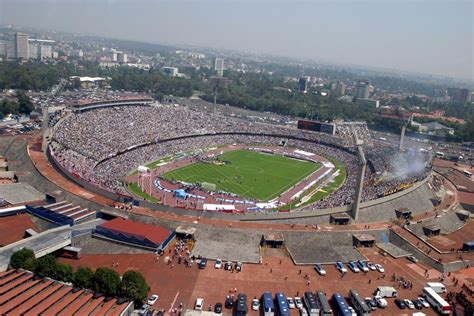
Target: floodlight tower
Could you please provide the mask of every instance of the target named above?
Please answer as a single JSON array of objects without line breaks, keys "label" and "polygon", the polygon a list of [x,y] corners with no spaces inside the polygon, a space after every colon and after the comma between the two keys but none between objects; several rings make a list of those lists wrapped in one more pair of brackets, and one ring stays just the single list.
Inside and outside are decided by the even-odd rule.
[{"label": "floodlight tower", "polygon": [[43,133],[42,142],[42,151],[45,152],[49,144],[49,136],[50,132],[49,127],[49,107],[51,102],[53,98],[59,94],[65,86],[67,82],[65,79],[60,79],[60,81],[57,85],[53,87],[48,98],[43,107],[43,124],[42,129]]},{"label": "floodlight tower", "polygon": [[342,141],[345,147],[356,147],[357,149],[359,160],[359,166],[357,179],[357,183],[352,206],[352,217],[357,223],[364,183],[366,167],[366,160],[363,148],[364,145],[372,145],[369,131],[366,122],[340,122],[336,124],[336,130]]}]

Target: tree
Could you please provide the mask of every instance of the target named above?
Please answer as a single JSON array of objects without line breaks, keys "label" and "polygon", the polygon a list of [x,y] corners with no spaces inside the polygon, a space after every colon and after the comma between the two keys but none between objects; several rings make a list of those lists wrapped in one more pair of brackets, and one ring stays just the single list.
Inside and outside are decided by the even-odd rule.
[{"label": "tree", "polygon": [[19,106],[19,112],[23,114],[29,114],[32,112],[33,108],[32,102],[31,102],[30,98],[26,95],[24,91],[21,91],[17,93],[17,97]]},{"label": "tree", "polygon": [[122,281],[120,285],[120,290],[119,294],[123,297],[134,301],[139,304],[143,303],[147,296],[149,289],[149,287],[145,279],[142,274],[136,271],[130,270],[126,271],[122,277]]},{"label": "tree", "polygon": [[17,114],[19,111],[19,105],[18,103],[7,99],[3,99],[0,103],[0,113],[4,116],[10,114]]},{"label": "tree", "polygon": [[36,264],[35,273],[42,277],[48,277],[55,278],[57,269],[56,266],[57,265],[55,257],[51,255],[47,255],[38,259]]},{"label": "tree", "polygon": [[93,279],[94,275],[94,272],[88,267],[79,267],[75,273],[74,276],[74,281],[75,285],[80,287],[87,288],[91,288],[92,286]]},{"label": "tree", "polygon": [[120,286],[121,281],[120,276],[117,272],[111,269],[107,268],[98,268],[94,274],[92,288],[97,292],[99,292],[109,296],[114,296],[118,294]]},{"label": "tree", "polygon": [[33,251],[29,249],[25,248],[24,248],[20,250],[19,250],[12,254],[12,255],[10,259],[10,266],[14,269],[18,269],[20,268],[32,271],[36,270],[35,269],[36,263],[36,259]]},{"label": "tree", "polygon": [[60,280],[64,282],[73,282],[74,280],[74,275],[72,267],[70,265],[61,263],[56,263],[53,278]]}]

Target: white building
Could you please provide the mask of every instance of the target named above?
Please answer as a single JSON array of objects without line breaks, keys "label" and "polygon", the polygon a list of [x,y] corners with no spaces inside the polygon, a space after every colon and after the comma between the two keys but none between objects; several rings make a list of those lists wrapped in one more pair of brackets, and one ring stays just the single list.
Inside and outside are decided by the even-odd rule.
[{"label": "white building", "polygon": [[16,33],[15,36],[15,46],[16,58],[19,59],[28,59],[29,57],[28,35],[23,33]]},{"label": "white building", "polygon": [[167,76],[174,77],[178,76],[178,68],[174,67],[163,67],[162,69],[162,73]]},{"label": "white building", "polygon": [[128,57],[127,53],[123,52],[117,52],[117,61],[120,63],[127,63],[128,61]]},{"label": "white building", "polygon": [[218,76],[223,76],[224,66],[224,59],[220,58],[215,58],[214,63],[214,69],[216,72]]}]

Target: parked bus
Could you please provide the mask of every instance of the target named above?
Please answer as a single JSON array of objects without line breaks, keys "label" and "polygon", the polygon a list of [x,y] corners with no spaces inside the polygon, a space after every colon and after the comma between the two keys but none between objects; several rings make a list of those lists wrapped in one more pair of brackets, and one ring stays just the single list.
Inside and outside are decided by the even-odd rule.
[{"label": "parked bus", "polygon": [[321,291],[317,291],[316,294],[317,299],[319,304],[320,310],[320,315],[325,316],[333,315],[332,314],[332,310],[325,294]]},{"label": "parked bus", "polygon": [[59,256],[65,258],[75,259],[79,259],[82,257],[81,252],[81,248],[69,246],[67,246],[59,250]]},{"label": "parked bus", "polygon": [[352,304],[355,310],[359,316],[370,316],[371,314],[371,309],[360,295],[355,289],[350,289],[349,293],[349,297]]},{"label": "parked bus", "polygon": [[275,298],[277,303],[278,311],[278,315],[283,316],[291,316],[291,313],[288,305],[287,298],[282,292],[277,292]]},{"label": "parked bus", "polygon": [[262,307],[263,315],[266,316],[274,316],[275,314],[275,307],[272,295],[270,292],[264,292],[261,297]]},{"label": "parked bus", "polygon": [[316,295],[314,293],[307,291],[309,292],[305,292],[304,295],[303,299],[307,308],[308,312],[310,316],[317,316],[320,314],[320,310]]},{"label": "parked bus", "polygon": [[428,302],[438,313],[443,314],[450,314],[452,307],[438,294],[436,292],[433,288],[429,287],[425,287],[423,290],[423,295],[424,297]]},{"label": "parked bus", "polygon": [[340,316],[352,316],[352,312],[349,310],[349,306],[348,304],[342,295],[338,293],[334,293],[332,297],[333,300],[337,309],[337,314]]},{"label": "parked bus", "polygon": [[463,170],[464,175],[470,178],[471,176],[472,178],[472,173],[466,170]]},{"label": "parked bus", "polygon": [[247,302],[247,295],[242,293],[238,295],[236,303],[236,310],[235,315],[238,316],[244,316],[246,315],[248,311]]}]

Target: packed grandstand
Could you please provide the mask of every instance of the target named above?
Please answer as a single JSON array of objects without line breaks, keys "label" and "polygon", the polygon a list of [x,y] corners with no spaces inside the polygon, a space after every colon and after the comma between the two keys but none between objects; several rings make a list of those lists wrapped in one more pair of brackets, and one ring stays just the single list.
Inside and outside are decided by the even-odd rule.
[{"label": "packed grandstand", "polygon": [[[322,199],[301,209],[321,209],[347,205],[352,203],[356,186],[359,161],[355,148],[345,148],[337,136],[322,133],[302,131],[288,125],[257,122],[213,111],[204,110],[202,101],[198,101],[199,107],[188,100],[186,105],[169,104],[135,105],[104,107],[82,112],[72,112],[63,117],[53,126],[50,147],[51,156],[73,175],[110,192],[130,195],[124,182],[125,177],[140,166],[171,155],[185,159],[190,157],[177,154],[226,145],[239,144],[277,147],[284,143],[286,147],[307,151],[342,163],[346,170],[346,179],[339,189]],[[366,171],[362,201],[368,201],[397,192],[425,178],[430,173],[430,158],[426,153],[409,150],[401,154],[396,148],[386,145],[378,144],[364,148],[368,167]]]}]

